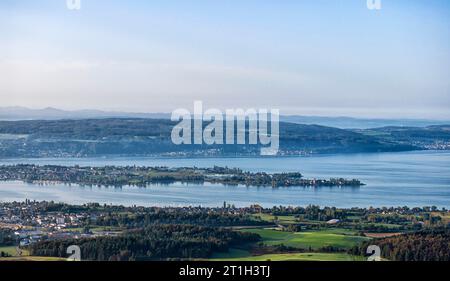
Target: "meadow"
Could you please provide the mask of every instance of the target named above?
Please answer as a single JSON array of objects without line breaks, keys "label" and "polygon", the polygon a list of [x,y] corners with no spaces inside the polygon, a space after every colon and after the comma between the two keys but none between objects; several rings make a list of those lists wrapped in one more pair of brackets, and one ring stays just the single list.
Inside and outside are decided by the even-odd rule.
[{"label": "meadow", "polygon": [[214,261],[362,261],[366,260],[362,257],[354,256],[344,253],[287,253],[285,254],[270,254],[258,256],[251,256],[231,258],[223,258],[211,259]]},{"label": "meadow", "polygon": [[314,231],[300,232],[290,232],[273,229],[246,229],[241,231],[256,233],[260,235],[263,241],[263,243],[269,246],[281,245],[303,249],[314,249],[314,250],[329,246],[341,249],[347,249],[357,245],[362,242],[369,240],[369,238],[355,235],[350,231],[343,229],[330,229]]},{"label": "meadow", "polygon": [[2,252],[7,254],[8,255],[12,256],[16,256],[17,254],[16,246],[4,246],[0,247],[0,253]]}]

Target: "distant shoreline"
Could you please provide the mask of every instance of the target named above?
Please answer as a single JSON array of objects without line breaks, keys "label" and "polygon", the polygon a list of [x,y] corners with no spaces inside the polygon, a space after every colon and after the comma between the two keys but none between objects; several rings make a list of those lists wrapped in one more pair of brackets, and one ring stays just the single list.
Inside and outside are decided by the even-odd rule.
[{"label": "distant shoreline", "polygon": [[419,150],[403,151],[393,151],[371,152],[340,153],[323,153],[304,155],[292,155],[268,156],[251,155],[233,156],[229,155],[217,156],[199,156],[201,155],[193,156],[155,156],[147,155],[149,156],[137,155],[105,155],[93,156],[51,157],[4,157],[0,158],[0,165],[2,165],[3,161],[14,161],[14,163],[20,164],[29,163],[28,161],[24,162],[20,162],[23,160],[36,160],[40,161],[65,160],[90,160],[88,159],[97,160],[101,159],[110,160],[124,160],[128,158],[131,158],[135,160],[143,159],[156,160],[172,160],[195,159],[272,159],[295,158],[315,158],[339,156],[349,156],[349,157],[361,155],[393,154],[440,153],[450,153],[450,150],[435,150],[417,149]]}]

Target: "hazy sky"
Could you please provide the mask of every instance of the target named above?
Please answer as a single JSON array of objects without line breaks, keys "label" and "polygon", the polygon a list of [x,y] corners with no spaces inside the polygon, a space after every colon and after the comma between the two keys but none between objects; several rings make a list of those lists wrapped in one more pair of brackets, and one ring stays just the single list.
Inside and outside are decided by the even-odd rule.
[{"label": "hazy sky", "polygon": [[67,10],[66,0],[0,0],[0,106],[55,107],[66,109],[95,109],[152,112],[170,112],[179,107],[192,108],[194,100],[202,100],[205,107],[228,108],[232,107],[279,108],[282,114],[349,115],[349,116],[450,118],[450,0],[382,0],[382,9],[378,11],[367,9],[366,0],[272,0],[179,0],[144,1],[102,0],[81,0],[81,11]]}]

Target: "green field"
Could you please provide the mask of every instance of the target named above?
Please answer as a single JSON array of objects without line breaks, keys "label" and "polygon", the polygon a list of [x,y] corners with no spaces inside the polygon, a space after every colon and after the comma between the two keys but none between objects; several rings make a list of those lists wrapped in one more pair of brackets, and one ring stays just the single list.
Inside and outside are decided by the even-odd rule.
[{"label": "green field", "polygon": [[257,256],[252,256],[232,258],[223,258],[211,259],[217,261],[277,261],[363,261],[365,258],[353,256],[345,253],[289,253],[287,254],[272,254]]},{"label": "green field", "polygon": [[324,223],[319,221],[302,219],[301,221],[293,215],[285,215],[275,216],[271,214],[261,213],[257,214],[253,214],[252,216],[256,219],[258,219],[269,222],[274,223],[276,217],[277,223],[282,225],[297,224],[300,222],[303,224],[308,225],[317,225],[322,223]]},{"label": "green field", "polygon": [[[298,223],[298,222],[295,217],[291,215],[286,215],[288,216],[277,216],[278,223],[283,224],[291,224]],[[265,221],[272,222],[275,220],[275,216],[274,216],[270,214],[260,213],[262,214],[258,214],[252,215],[256,218],[258,218],[259,216],[260,219]]]},{"label": "green field", "polygon": [[352,235],[352,232],[342,229],[334,229],[314,231],[304,232],[286,232],[273,229],[246,229],[241,231],[256,233],[260,235],[266,245],[277,245],[284,244],[282,245],[298,248],[307,249],[311,248],[316,249],[327,246],[332,246],[337,248],[346,249],[350,248],[360,243],[369,239],[369,238],[360,236]]},{"label": "green field", "polygon": [[0,262],[3,261],[64,261],[67,259],[63,258],[51,257],[46,257],[30,256],[28,251],[23,249],[21,249],[22,253],[23,254],[19,257],[16,249],[18,248],[15,246],[6,246],[4,247],[0,247],[0,252],[4,252],[12,256],[10,257],[0,257]]},{"label": "green field", "polygon": [[12,256],[16,256],[17,254],[16,247],[14,246],[7,246],[3,247],[0,247],[0,252],[3,252],[8,254]]},{"label": "green field", "polygon": [[391,229],[396,229],[401,227],[401,225],[397,224],[380,223],[379,223],[370,223],[370,225],[378,226],[381,227],[385,227]]},{"label": "green field", "polygon": [[19,256],[21,257],[16,257],[0,258],[0,261],[64,261],[68,260],[66,258],[50,257],[29,256]]},{"label": "green field", "polygon": [[[3,252],[8,254],[12,256],[13,257],[18,257],[17,248],[16,246],[1,246],[0,248],[0,252]],[[30,253],[26,250],[21,249],[22,253],[21,257],[24,256],[28,256],[29,254]],[[0,258],[0,260],[3,260],[5,258]]]}]

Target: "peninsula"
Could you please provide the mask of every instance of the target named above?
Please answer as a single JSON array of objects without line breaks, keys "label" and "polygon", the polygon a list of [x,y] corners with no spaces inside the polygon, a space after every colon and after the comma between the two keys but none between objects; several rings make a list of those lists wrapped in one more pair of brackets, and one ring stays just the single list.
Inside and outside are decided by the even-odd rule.
[{"label": "peninsula", "polygon": [[291,186],[310,187],[332,187],[343,186],[358,187],[365,184],[356,179],[331,178],[329,179],[307,179],[303,178],[302,174],[297,172],[271,174],[262,172],[255,173],[242,171],[241,169],[215,166],[211,168],[183,167],[176,168],[160,167],[114,166],[95,167],[77,166],[63,166],[49,165],[43,166],[28,164],[21,164],[19,165],[8,165],[0,166],[0,181],[20,181],[32,183],[49,182],[54,182],[94,186],[135,186],[144,187],[150,184],[164,183],[167,184],[177,182],[202,184],[203,183],[215,183],[227,185],[239,185],[265,187],[287,187]]}]

